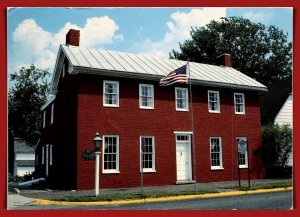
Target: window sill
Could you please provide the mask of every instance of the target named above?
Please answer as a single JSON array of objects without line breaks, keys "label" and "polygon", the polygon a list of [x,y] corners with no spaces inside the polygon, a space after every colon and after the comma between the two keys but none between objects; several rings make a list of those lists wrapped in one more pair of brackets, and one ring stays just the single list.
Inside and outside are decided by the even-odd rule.
[{"label": "window sill", "polygon": [[154,110],[154,107],[139,107],[140,109],[153,110]]},{"label": "window sill", "polygon": [[247,169],[249,167],[247,166],[241,165],[243,166],[239,166],[239,169]]},{"label": "window sill", "polygon": [[222,167],[211,167],[211,170],[215,171],[216,170],[224,170],[224,168]]},{"label": "window sill", "polygon": [[121,172],[119,171],[103,171],[102,174],[119,174]]},{"label": "window sill", "polygon": [[241,113],[235,112],[236,115],[245,115],[245,113]]},{"label": "window sill", "polygon": [[219,111],[209,111],[209,113],[217,114],[222,112]]},{"label": "window sill", "polygon": [[[155,173],[157,171],[155,170],[143,170],[143,173]],[[141,170],[140,173],[142,172]]]},{"label": "window sill", "polygon": [[109,107],[118,108],[120,106],[118,105],[114,105],[104,104],[103,107]]},{"label": "window sill", "polygon": [[190,110],[186,109],[177,109],[176,107],[176,111],[183,112],[188,112]]}]

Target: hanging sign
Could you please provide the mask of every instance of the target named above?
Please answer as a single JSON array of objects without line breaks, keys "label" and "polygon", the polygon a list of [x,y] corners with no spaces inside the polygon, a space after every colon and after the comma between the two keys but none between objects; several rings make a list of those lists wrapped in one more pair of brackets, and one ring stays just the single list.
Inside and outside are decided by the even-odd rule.
[{"label": "hanging sign", "polygon": [[245,138],[241,138],[240,140],[239,138],[238,145],[238,152],[241,154],[245,154],[247,151],[247,140]]},{"label": "hanging sign", "polygon": [[83,160],[95,160],[95,155],[93,150],[83,150],[81,154],[82,161]]}]

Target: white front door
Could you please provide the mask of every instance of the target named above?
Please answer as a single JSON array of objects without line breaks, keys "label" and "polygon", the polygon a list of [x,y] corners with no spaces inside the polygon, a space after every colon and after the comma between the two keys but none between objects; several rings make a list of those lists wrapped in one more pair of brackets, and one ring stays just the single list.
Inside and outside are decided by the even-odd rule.
[{"label": "white front door", "polygon": [[191,180],[191,148],[190,150],[191,144],[190,139],[190,135],[176,135],[176,159],[177,177],[177,181],[190,180]]}]

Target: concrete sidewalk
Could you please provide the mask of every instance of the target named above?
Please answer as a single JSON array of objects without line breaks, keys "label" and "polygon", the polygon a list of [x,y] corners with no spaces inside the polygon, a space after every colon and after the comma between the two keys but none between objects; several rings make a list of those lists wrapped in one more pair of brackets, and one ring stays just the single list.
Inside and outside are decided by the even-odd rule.
[{"label": "concrete sidewalk", "polygon": [[9,210],[13,210],[20,206],[25,206],[23,205],[29,206],[35,204],[32,198],[25,197],[18,194],[13,194],[9,193],[7,199],[7,207]]},{"label": "concrete sidewalk", "polygon": [[[198,183],[196,184],[184,184],[176,185],[160,186],[144,187],[143,190],[145,192],[171,192],[194,191],[197,187],[197,191],[206,190],[206,191],[227,192],[238,191],[238,181],[227,181],[225,182]],[[73,197],[94,196],[94,190],[74,191],[63,191],[44,189],[24,189],[20,191],[20,195],[25,197],[32,198],[44,199],[49,200],[54,199],[58,199],[66,197]],[[141,193],[141,186],[136,188],[109,189],[100,189],[100,195],[103,194],[130,193]],[[289,182],[293,179],[265,179],[261,180],[251,180],[251,187],[260,184],[274,183],[283,182]],[[241,181],[241,185],[247,187],[248,185],[248,181],[244,180]]]}]

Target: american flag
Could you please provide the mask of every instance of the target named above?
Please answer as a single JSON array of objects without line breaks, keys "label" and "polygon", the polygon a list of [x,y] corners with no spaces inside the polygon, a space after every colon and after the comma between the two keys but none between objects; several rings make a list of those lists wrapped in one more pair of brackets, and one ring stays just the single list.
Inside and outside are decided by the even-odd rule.
[{"label": "american flag", "polygon": [[171,85],[175,83],[183,83],[181,84],[187,83],[187,65],[185,65],[171,72],[165,77],[160,80],[160,86],[167,86]]}]

